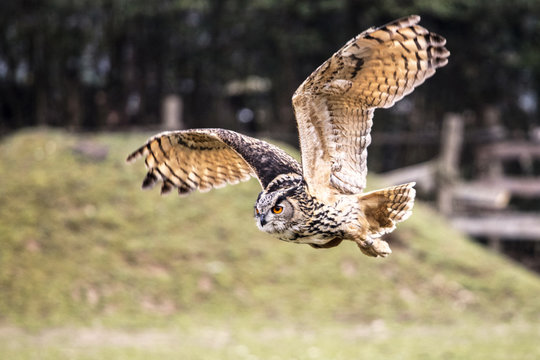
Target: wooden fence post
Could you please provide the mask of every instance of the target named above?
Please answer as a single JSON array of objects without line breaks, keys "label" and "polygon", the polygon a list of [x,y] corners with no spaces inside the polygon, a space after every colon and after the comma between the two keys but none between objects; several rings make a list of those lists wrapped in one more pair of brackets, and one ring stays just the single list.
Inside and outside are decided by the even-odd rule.
[{"label": "wooden fence post", "polygon": [[452,187],[459,177],[459,162],[463,140],[463,117],[457,114],[449,113],[444,118],[443,122],[440,157],[439,159],[438,180],[439,184],[438,189],[437,203],[440,212],[446,215],[451,215],[452,211]]}]

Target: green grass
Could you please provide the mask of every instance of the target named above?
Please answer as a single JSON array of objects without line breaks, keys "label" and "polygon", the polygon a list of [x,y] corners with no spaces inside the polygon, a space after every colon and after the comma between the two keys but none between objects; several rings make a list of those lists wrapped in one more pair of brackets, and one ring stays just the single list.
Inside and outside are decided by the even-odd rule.
[{"label": "green grass", "polygon": [[28,334],[14,329],[0,331],[0,350],[5,359],[94,359],[98,360],[147,359],[270,359],[332,359],[339,360],[362,359],[473,359],[478,360],[537,359],[540,354],[538,343],[540,328],[529,323],[514,322],[486,327],[481,323],[465,323],[449,326],[388,324],[382,321],[355,325],[334,323],[319,327],[294,327],[290,325],[266,324],[257,327],[231,323],[208,323],[182,328],[152,329],[129,331],[104,328],[69,328],[55,329],[39,334]]},{"label": "green grass", "polygon": [[[345,243],[334,249],[316,250],[311,247],[280,242],[258,231],[252,218],[252,207],[260,187],[256,181],[182,198],[175,195],[160,197],[159,190],[141,191],[139,186],[145,174],[143,162],[127,165],[123,159],[145,140],[146,134],[71,135],[60,131],[28,130],[1,140],[0,148],[0,353],[11,359],[142,359],[165,358],[274,359],[311,358],[334,359],[369,358],[402,359],[469,358],[480,359],[537,358],[540,314],[540,278],[508,260],[479,247],[448,227],[444,220],[422,203],[415,205],[414,215],[387,238],[394,252],[387,260],[364,257],[353,243]],[[97,160],[73,151],[82,141],[109,148],[105,160]],[[377,180],[372,178],[369,186],[377,188]]]}]

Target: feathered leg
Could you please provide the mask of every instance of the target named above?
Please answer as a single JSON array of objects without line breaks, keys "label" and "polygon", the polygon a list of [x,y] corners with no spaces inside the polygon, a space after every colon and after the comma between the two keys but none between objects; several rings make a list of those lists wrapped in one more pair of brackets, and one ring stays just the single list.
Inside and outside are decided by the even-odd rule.
[{"label": "feathered leg", "polygon": [[[377,256],[386,257],[392,252],[387,242],[379,239],[382,235],[392,232],[395,228],[397,223],[406,220],[411,214],[416,192],[413,187],[415,182],[405,184],[374,191],[359,196],[359,201],[361,212],[359,221],[361,230],[351,231],[352,239],[356,242],[363,253],[369,256]],[[351,224],[351,230],[354,230],[355,226]]]}]

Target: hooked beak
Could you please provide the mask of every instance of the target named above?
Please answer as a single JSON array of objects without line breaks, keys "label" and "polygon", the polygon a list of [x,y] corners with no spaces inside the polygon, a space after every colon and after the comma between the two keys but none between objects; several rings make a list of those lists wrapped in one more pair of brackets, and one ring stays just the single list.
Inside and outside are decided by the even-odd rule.
[{"label": "hooked beak", "polygon": [[259,219],[261,227],[264,227],[267,223],[266,219],[265,221],[265,217],[262,213],[259,217]]}]

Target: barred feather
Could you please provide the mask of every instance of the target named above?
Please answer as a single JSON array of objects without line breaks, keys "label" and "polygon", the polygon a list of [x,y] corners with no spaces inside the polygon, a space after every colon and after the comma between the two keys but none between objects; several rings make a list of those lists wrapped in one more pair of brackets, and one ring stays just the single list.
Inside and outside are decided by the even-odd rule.
[{"label": "barred feather", "polygon": [[434,74],[436,69],[447,64],[450,53],[444,46],[446,39],[416,24],[421,20],[419,16],[413,15],[377,28],[371,28],[353,38],[309,76],[296,91],[292,98],[299,130],[302,155],[303,172],[311,191],[321,198],[329,198],[336,194],[359,194],[365,187],[367,168],[367,148],[372,140],[370,134],[374,109],[390,107]]},{"label": "barred feather", "polygon": [[221,129],[194,129],[181,131],[165,132],[148,139],[147,143],[128,156],[127,161],[131,162],[140,157],[144,157],[148,172],[142,184],[143,189],[152,188],[158,181],[162,181],[161,194],[168,194],[173,188],[177,188],[180,195],[185,195],[195,190],[204,192],[227,185],[249,180],[253,176],[257,176],[263,188],[278,175],[284,173],[301,173],[300,166],[297,161],[281,150],[269,143],[227,130]]},{"label": "barred feather", "polygon": [[363,214],[368,224],[368,236],[371,238],[377,238],[394,230],[397,223],[406,220],[412,213],[416,192],[414,188],[415,182],[404,184],[370,192],[363,194],[359,197],[359,203]]}]

